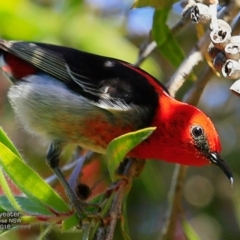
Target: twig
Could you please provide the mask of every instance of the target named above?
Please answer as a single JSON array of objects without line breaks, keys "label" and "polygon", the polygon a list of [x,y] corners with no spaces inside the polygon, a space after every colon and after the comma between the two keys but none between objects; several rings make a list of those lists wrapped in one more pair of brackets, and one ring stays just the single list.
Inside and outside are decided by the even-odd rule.
[{"label": "twig", "polygon": [[[134,65],[137,66],[139,66],[145,59],[149,57],[150,54],[154,51],[157,46],[157,43],[154,41],[150,41],[151,39],[152,38],[148,37],[147,42],[142,45],[139,50],[139,53],[138,58]],[[182,19],[176,23],[171,29],[172,34],[176,34],[178,32],[190,22],[189,19]],[[165,40],[168,41],[168,39]],[[164,45],[164,42],[163,43]]]},{"label": "twig", "polygon": [[154,41],[150,41],[152,42],[148,43],[142,47],[140,47],[140,50],[138,58],[134,65],[137,66],[138,66],[152,53],[157,46],[157,43]]},{"label": "twig", "polygon": [[122,203],[124,199],[126,192],[126,191],[128,184],[126,180],[122,180],[122,181],[116,194],[113,201],[110,212],[110,223],[108,227],[107,226],[106,236],[106,240],[111,240],[113,239],[115,227],[120,214],[121,214],[121,209]]},{"label": "twig", "polygon": [[179,199],[183,198],[182,197],[182,190],[185,177],[187,171],[187,167],[182,165],[176,164],[174,171],[174,174],[173,174],[171,187],[169,193],[170,202],[169,207],[166,218],[165,224],[163,230],[162,228],[162,233],[161,240],[170,240],[174,239],[176,224],[177,224],[178,216],[179,213],[181,208]]},{"label": "twig", "polygon": [[[110,221],[110,222],[106,229],[106,240],[112,240],[113,238],[115,228],[117,221],[117,220],[120,216],[121,212],[122,203],[126,194],[130,189],[134,178],[139,175],[140,171],[142,171],[145,161],[142,159],[138,159],[130,158],[132,159],[127,159],[127,162],[123,169],[122,175],[121,178],[122,178],[119,183],[119,187],[114,197],[114,199],[109,213]],[[123,166],[121,166],[120,165],[121,171]]]},{"label": "twig", "polygon": [[[88,151],[84,156],[80,156],[80,158],[78,153],[77,155],[77,151],[79,153],[78,149],[76,149],[76,152],[75,152],[72,160],[73,161],[65,165],[61,168],[61,170],[63,173],[67,172],[73,168],[75,168],[79,163],[79,161],[83,161],[83,157],[84,158],[87,158],[84,161],[85,162],[91,159],[93,155],[93,154],[97,154],[95,153],[90,152],[92,151]],[[46,178],[45,181],[46,182],[50,185],[53,186],[58,182],[58,179],[55,174]]]},{"label": "twig", "polygon": [[[193,69],[199,62],[203,60],[203,57],[201,52],[195,47],[192,50],[182,63],[178,69],[171,78],[166,85],[167,85],[169,92],[171,96],[175,96],[176,93],[180,88],[186,80],[187,76],[191,73]],[[210,42],[211,41],[207,42],[210,43]]]},{"label": "twig", "polygon": [[92,157],[94,153],[91,151],[87,151],[84,155],[78,158],[77,163],[68,180],[69,184],[74,191],[77,185],[78,181],[77,182],[80,173],[81,173],[84,163],[89,159],[92,158]]},{"label": "twig", "polygon": [[97,237],[96,235],[96,240],[105,240],[105,230],[103,226],[101,226],[98,228]]},{"label": "twig", "polygon": [[174,74],[170,79],[166,85],[167,85],[169,92],[171,96],[175,96],[176,93],[181,87],[186,80],[187,76],[191,73],[193,69],[199,62],[203,60],[203,57],[210,43],[209,32],[208,30],[205,34],[193,48]]},{"label": "twig", "polygon": [[[75,167],[78,161],[78,160],[73,161],[75,162],[71,162],[65,165],[61,168],[61,171],[64,173],[68,172],[70,170]],[[55,174],[50,176],[46,178],[45,179],[45,183],[46,181],[49,185],[54,186],[55,186],[58,181],[58,179]]]},{"label": "twig", "polygon": [[192,86],[184,96],[183,99],[183,101],[188,103],[189,104],[197,106],[195,105],[197,105],[200,98],[205,87],[212,77],[213,77],[214,73],[211,67],[207,66],[193,86]]},{"label": "twig", "polygon": [[217,12],[217,8],[219,3],[218,0],[214,0],[210,1],[211,4],[209,6],[209,8],[211,12],[211,24],[213,29],[218,29],[218,25]]}]

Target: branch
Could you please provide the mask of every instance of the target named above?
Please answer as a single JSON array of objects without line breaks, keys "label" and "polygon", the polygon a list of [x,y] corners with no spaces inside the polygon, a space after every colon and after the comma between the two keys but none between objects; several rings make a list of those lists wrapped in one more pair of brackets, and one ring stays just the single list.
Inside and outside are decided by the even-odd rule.
[{"label": "branch", "polygon": [[162,233],[161,240],[170,240],[174,239],[175,234],[175,230],[178,218],[179,213],[181,208],[180,204],[180,200],[182,197],[182,192],[184,181],[186,175],[187,169],[187,167],[182,165],[176,164],[174,171],[173,178],[172,176],[172,181],[169,193],[169,198],[170,200],[168,212],[167,212],[165,224],[162,230]]},{"label": "branch", "polygon": [[[61,168],[61,171],[64,173],[71,171],[72,180],[70,180],[71,184],[70,182],[71,187],[73,183],[73,188],[74,188],[74,184],[76,187],[76,182],[79,174],[81,171],[81,165],[87,163],[89,163],[93,156],[98,154],[90,151],[87,151],[84,155],[79,157],[80,154],[82,150],[78,147],[77,147],[70,163],[68,163]],[[46,178],[45,180],[49,185],[54,186],[57,184],[58,180],[57,176],[55,174]],[[77,169],[77,170],[74,169],[78,168]],[[75,170],[72,170],[73,169]]]},{"label": "branch", "polygon": [[129,184],[125,179],[121,180],[121,183],[117,192],[114,198],[109,215],[110,217],[110,223],[107,228],[106,231],[106,240],[112,240],[114,236],[114,232],[117,221],[121,213],[121,207],[126,193],[128,188],[128,184]]},{"label": "branch", "polygon": [[[191,73],[193,69],[199,62],[203,60],[203,57],[201,51],[197,50],[197,47],[196,47],[192,49],[192,50],[182,63],[178,69],[170,79],[166,85],[168,88],[169,92],[171,96],[175,96],[176,93],[181,87],[186,80],[187,76]],[[210,41],[207,42],[210,43]]]},{"label": "branch", "polygon": [[205,87],[212,77],[213,77],[214,73],[211,67],[207,66],[199,77],[197,81],[195,83],[188,91],[184,96],[183,98],[184,102],[195,106],[197,105],[200,98]]},{"label": "branch", "polygon": [[[134,65],[137,66],[139,66],[145,59],[149,57],[150,54],[154,51],[157,46],[157,44],[155,41],[151,41],[151,36],[149,36],[146,42],[140,47],[139,52],[138,58]],[[190,22],[189,19],[185,19],[185,18],[179,21],[171,28],[171,32],[172,34],[176,34],[178,32],[183,28]],[[165,40],[168,41],[168,39]],[[163,44],[164,46],[164,41]]]},{"label": "branch", "polygon": [[[118,170],[118,174],[122,175],[121,176],[121,179],[117,184],[118,189],[114,197],[112,205],[109,214],[110,221],[108,226],[107,224],[105,240],[112,240],[114,235],[114,231],[116,226],[117,220],[121,215],[121,209],[124,198],[131,188],[133,179],[138,176],[143,169],[145,162],[143,159],[139,159],[131,158],[129,159],[125,159],[123,163],[119,166]],[[114,183],[115,187],[116,183],[115,184]]]},{"label": "branch", "polygon": [[[176,92],[177,92],[186,80],[187,76],[191,73],[193,69],[198,63],[204,59],[204,56],[210,43],[210,31],[207,31],[204,35],[193,48],[185,59],[179,67],[178,69],[168,82],[166,85],[167,85],[169,92],[171,96],[175,96]],[[238,13],[239,9],[237,2],[232,0],[226,8],[219,15],[222,19],[228,22],[232,21]]]}]

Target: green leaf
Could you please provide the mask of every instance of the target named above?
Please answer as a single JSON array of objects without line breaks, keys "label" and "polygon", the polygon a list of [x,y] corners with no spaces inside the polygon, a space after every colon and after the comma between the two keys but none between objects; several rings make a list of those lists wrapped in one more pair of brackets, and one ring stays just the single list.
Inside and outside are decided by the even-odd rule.
[{"label": "green leaf", "polygon": [[166,8],[166,7],[170,7],[172,6],[174,2],[177,2],[174,0],[167,0],[169,1],[163,0],[135,0],[135,1],[133,5],[134,8],[151,7],[159,9]]},{"label": "green leaf", "polygon": [[[48,208],[42,204],[41,204],[34,202],[28,198],[27,197],[19,196],[15,196],[15,198],[17,202],[21,207],[24,212],[29,214],[38,215],[52,215],[52,211],[51,213]],[[16,210],[10,203],[7,197],[5,196],[0,196],[0,205],[2,209],[1,208],[0,212],[4,212],[9,211],[9,212],[13,211],[17,211]]]},{"label": "green leaf", "polygon": [[41,177],[16,155],[9,149],[4,145],[0,142],[0,164],[4,170],[11,179],[19,189],[29,197],[32,201],[36,202],[40,202],[54,209],[59,212],[68,212],[70,211],[68,207],[64,201],[48,184],[43,181]]},{"label": "green leaf", "polygon": [[143,129],[137,131],[128,133],[116,138],[109,143],[107,150],[108,164],[108,168],[112,181],[116,180],[115,179],[115,174],[114,176],[115,171],[119,164],[130,150],[131,150],[144,140],[149,137],[156,128],[157,127],[151,127]]},{"label": "green leaf", "polygon": [[159,50],[164,57],[174,66],[177,67],[180,65],[184,58],[184,54],[176,39],[175,38],[166,23],[168,15],[170,9],[168,8],[167,8],[159,10],[155,10],[153,21],[152,34],[153,38],[156,42]]},{"label": "green leaf", "polygon": [[0,142],[2,143],[8,148],[16,155],[20,158],[22,159],[21,155],[20,154],[12,142],[8,137],[1,127],[0,128]]},{"label": "green leaf", "polygon": [[77,214],[74,214],[64,220],[61,226],[62,227],[62,231],[66,231],[72,228],[73,227],[77,226],[79,223],[79,217],[78,219]]},{"label": "green leaf", "polygon": [[188,240],[200,240],[199,236],[197,235],[195,231],[189,223],[184,219],[182,219],[182,223],[183,231],[185,235]]},{"label": "green leaf", "polygon": [[11,190],[7,182],[3,172],[1,168],[0,171],[0,184],[4,192],[10,203],[14,209],[15,210],[21,212],[22,212],[22,210]]}]

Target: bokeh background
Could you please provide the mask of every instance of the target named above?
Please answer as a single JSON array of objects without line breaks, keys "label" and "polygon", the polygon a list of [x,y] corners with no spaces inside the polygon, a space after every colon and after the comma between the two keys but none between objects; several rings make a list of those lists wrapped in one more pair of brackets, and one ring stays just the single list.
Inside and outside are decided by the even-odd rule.
[{"label": "bokeh background", "polygon": [[[133,0],[10,0],[0,2],[0,37],[8,39],[48,42],[80,49],[86,51],[122,59],[134,63],[137,59],[139,48],[148,36],[151,29],[154,9],[150,8],[132,9]],[[189,167],[185,183],[182,203],[183,213],[201,240],[235,240],[240,239],[240,129],[240,98],[230,92],[231,81],[215,76],[208,84],[202,95],[199,106],[214,122],[221,138],[222,146],[222,155],[233,171],[235,181],[233,189],[224,174],[214,166],[198,168]],[[154,240],[159,238],[164,221],[168,204],[168,194],[173,173],[174,165],[159,161],[147,161],[145,169],[139,178],[135,180],[127,201],[129,227],[132,240]],[[7,99],[7,94],[10,84],[2,75],[0,81],[0,126],[4,129],[23,155],[26,161],[44,177],[48,177],[52,174],[46,165],[44,160],[47,147],[39,139],[26,133],[16,119]],[[156,49],[150,57],[141,66],[161,81],[166,82],[174,72],[174,67],[163,58]],[[102,189],[110,184],[103,157],[101,160],[89,166],[84,175],[84,179],[90,186],[104,175],[105,180],[101,182]],[[175,36],[186,54],[197,41],[195,25],[189,25]],[[31,228],[14,231],[1,237],[1,239],[36,239],[39,232],[39,227],[35,226]],[[72,239],[80,239],[76,233],[67,233],[61,234],[56,230],[47,235],[47,239],[64,239],[68,236]],[[170,27],[181,18],[179,8],[176,4],[167,20]],[[175,236],[176,240],[186,239],[179,222]],[[177,97],[181,99],[185,90],[193,84],[189,81]],[[117,230],[115,240],[122,239],[121,233]],[[71,154],[71,147],[63,158],[68,159]],[[201,67],[195,67],[196,75],[201,71]]]}]

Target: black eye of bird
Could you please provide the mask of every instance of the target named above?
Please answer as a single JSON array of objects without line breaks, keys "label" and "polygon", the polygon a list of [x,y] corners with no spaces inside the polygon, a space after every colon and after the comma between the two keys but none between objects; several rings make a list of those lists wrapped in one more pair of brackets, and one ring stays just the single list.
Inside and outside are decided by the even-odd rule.
[{"label": "black eye of bird", "polygon": [[194,126],[192,129],[192,133],[194,137],[199,137],[203,135],[203,131],[202,127],[198,126]]}]

